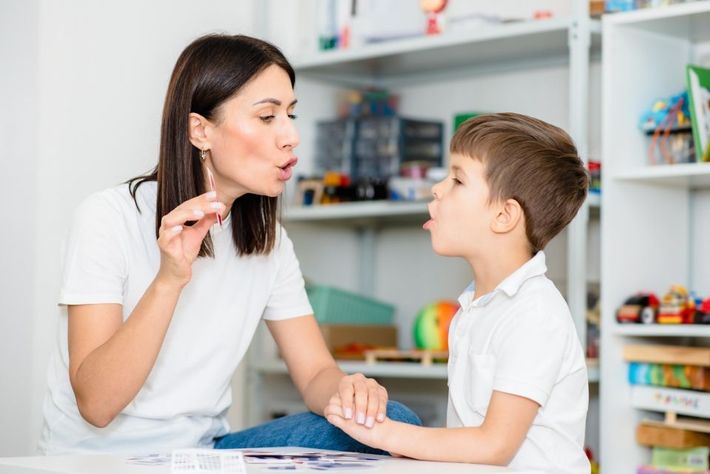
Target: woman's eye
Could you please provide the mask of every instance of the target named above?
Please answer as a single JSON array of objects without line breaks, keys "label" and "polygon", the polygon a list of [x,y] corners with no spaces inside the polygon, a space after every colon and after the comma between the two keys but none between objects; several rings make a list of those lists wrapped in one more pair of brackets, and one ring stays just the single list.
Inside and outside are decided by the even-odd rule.
[{"label": "woman's eye", "polygon": [[274,119],[274,115],[269,115],[265,116],[261,116],[259,117],[263,122],[267,123],[273,120]]},{"label": "woman's eye", "polygon": [[297,119],[297,115],[293,114],[289,114],[288,116],[291,120],[295,120]]}]

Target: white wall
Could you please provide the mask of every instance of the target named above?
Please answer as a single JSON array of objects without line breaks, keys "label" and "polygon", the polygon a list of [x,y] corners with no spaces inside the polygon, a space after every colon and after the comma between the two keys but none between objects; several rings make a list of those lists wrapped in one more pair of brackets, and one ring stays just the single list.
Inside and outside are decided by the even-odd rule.
[{"label": "white wall", "polygon": [[2,0],[0,15],[3,115],[1,131],[5,151],[1,160],[4,180],[2,194],[12,231],[0,233],[2,253],[2,288],[3,314],[0,324],[0,357],[3,361],[0,397],[0,455],[32,454],[41,424],[41,405],[44,394],[47,360],[55,341],[60,243],[74,207],[89,193],[116,184],[153,167],[157,161],[161,109],[169,76],[180,51],[195,37],[213,31],[254,34],[255,1],[218,0],[202,3],[186,0],[163,0],[147,2],[140,0],[102,1]]},{"label": "white wall", "polygon": [[3,181],[0,187],[0,197],[4,210],[3,222],[8,223],[0,234],[0,328],[0,420],[0,456],[26,451],[30,434],[29,418],[31,409],[27,401],[31,386],[35,354],[32,349],[34,324],[33,275],[35,260],[33,239],[37,228],[35,214],[36,200],[37,142],[36,137],[37,105],[38,1],[13,1],[1,0],[0,5],[0,104],[4,105],[0,119],[0,140],[3,150],[0,160],[0,175]]}]

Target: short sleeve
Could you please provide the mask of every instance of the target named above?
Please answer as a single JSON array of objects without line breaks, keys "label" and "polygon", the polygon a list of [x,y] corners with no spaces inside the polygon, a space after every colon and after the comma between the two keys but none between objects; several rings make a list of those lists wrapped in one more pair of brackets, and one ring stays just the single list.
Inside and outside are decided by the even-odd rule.
[{"label": "short sleeve", "polygon": [[306,293],[304,281],[292,242],[283,228],[280,225],[277,229],[277,246],[276,250],[277,272],[273,287],[262,317],[267,320],[280,320],[314,314]]},{"label": "short sleeve", "polygon": [[539,313],[531,312],[525,314],[506,325],[505,330],[496,334],[492,345],[496,348],[496,369],[493,384],[493,390],[509,393],[530,399],[544,407],[558,378],[569,343],[569,325],[565,325],[561,319]]},{"label": "short sleeve", "polygon": [[124,220],[118,207],[110,201],[110,197],[105,192],[92,195],[82,202],[75,212],[70,230],[64,244],[62,267],[62,280],[58,304],[64,305],[110,303],[123,304],[123,289],[126,276],[126,260],[121,243],[121,236],[126,234],[123,228]]}]

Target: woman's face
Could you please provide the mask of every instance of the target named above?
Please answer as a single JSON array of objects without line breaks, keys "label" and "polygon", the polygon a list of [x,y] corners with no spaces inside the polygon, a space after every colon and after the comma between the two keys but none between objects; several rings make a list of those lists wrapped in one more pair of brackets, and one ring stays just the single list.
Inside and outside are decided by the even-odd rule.
[{"label": "woman's face", "polygon": [[204,131],[210,151],[206,163],[213,170],[219,199],[227,201],[248,193],[276,197],[283,192],[287,180],[291,178],[297,160],[293,150],[299,143],[299,136],[294,124],[296,99],[288,74],[280,66],[270,65],[241,88],[236,95],[223,103],[218,109],[214,119]]}]

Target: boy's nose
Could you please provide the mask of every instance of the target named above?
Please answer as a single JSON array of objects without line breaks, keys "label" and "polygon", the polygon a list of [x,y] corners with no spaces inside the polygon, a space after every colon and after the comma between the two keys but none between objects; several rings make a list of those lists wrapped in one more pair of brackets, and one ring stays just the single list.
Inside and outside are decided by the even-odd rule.
[{"label": "boy's nose", "polygon": [[432,194],[435,199],[439,199],[441,195],[440,188],[442,184],[442,182],[438,182],[440,183],[437,183],[432,186]]}]

